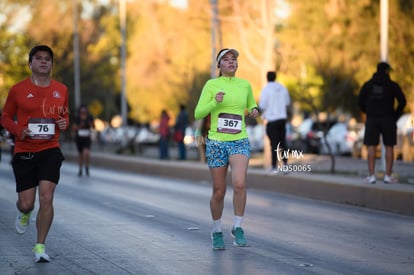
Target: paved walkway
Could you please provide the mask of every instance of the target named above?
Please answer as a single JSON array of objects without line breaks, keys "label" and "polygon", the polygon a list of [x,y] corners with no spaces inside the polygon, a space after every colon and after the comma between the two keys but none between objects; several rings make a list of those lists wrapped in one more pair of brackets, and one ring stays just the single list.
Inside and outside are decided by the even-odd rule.
[{"label": "paved walkway", "polygon": [[[363,179],[367,174],[367,160],[353,158],[349,156],[335,156],[335,172],[339,175],[345,175],[361,177]],[[295,157],[291,155],[289,162],[291,164],[303,164],[310,165],[311,170],[316,173],[326,174],[331,172],[332,161],[329,155],[323,155],[305,154]],[[396,160],[394,164],[394,174],[399,178],[401,183],[410,183],[414,184],[414,162],[404,162],[400,160]],[[127,151],[122,154],[128,156],[128,155],[140,158],[158,159],[158,148],[155,146],[146,146],[141,148],[133,153]],[[263,154],[259,152],[260,153],[253,153],[250,162],[250,168],[263,169],[264,164],[263,159]],[[108,146],[100,147],[94,144],[92,148],[92,152],[102,153],[117,154],[118,146]],[[188,161],[199,162],[198,151],[194,148],[187,149]],[[381,159],[377,159],[376,164],[377,178],[383,178],[383,164]],[[178,157],[178,149],[174,146],[170,146],[170,159],[175,161]],[[64,144],[62,147],[69,151],[75,151],[76,149],[74,143]],[[410,178],[413,182],[408,182]]]}]

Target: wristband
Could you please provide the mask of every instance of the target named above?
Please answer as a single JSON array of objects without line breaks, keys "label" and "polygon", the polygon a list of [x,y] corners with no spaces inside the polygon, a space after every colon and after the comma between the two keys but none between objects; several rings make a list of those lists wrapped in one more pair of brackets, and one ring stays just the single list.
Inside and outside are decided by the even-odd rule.
[{"label": "wristband", "polygon": [[254,108],[255,109],[259,112],[257,113],[260,113],[260,109],[258,107],[254,107],[253,109],[252,107],[252,112]]}]

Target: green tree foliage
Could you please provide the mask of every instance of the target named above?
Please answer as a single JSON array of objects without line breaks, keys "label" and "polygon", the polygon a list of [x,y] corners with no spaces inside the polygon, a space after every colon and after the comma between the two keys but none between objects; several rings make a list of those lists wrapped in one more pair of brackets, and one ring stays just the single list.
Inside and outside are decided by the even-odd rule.
[{"label": "green tree foliage", "polygon": [[[73,40],[73,16],[72,1],[20,0],[11,4],[7,1],[1,1],[0,5],[3,9],[4,21],[0,29],[1,40],[0,44],[1,50],[0,63],[1,71],[0,86],[2,91],[0,100],[3,102],[11,85],[28,76],[27,61],[28,52],[34,45],[45,44],[51,46],[55,53],[55,63],[53,73],[54,78],[66,84],[70,91],[74,91]],[[111,6],[107,7],[100,6],[94,1],[97,8],[82,17],[79,21],[80,45],[80,59],[82,103],[89,104],[99,104],[104,108],[94,108],[94,110],[102,110],[102,113],[94,114],[108,120],[115,114],[119,113],[119,107],[114,99],[117,92],[119,93],[119,83],[118,76],[119,64],[118,60],[120,43],[116,12]],[[16,17],[22,16],[21,11],[26,11],[24,19],[25,24],[18,24],[20,28],[15,31]],[[73,92],[70,101],[71,111],[75,114]],[[82,14],[83,5],[79,5],[79,13]]]},{"label": "green tree foliage", "polygon": [[88,105],[101,106],[93,109],[100,112],[94,113],[94,117],[99,117],[105,120],[109,120],[115,115],[120,113],[120,75],[119,71],[120,67],[120,51],[121,39],[119,29],[119,19],[114,5],[119,1],[114,1],[113,5],[107,6],[102,6],[95,4],[96,7],[92,14],[83,17],[79,22],[80,46],[80,75],[82,102]]},{"label": "green tree foliage", "polygon": [[[128,5],[129,28],[127,72],[128,100],[131,106],[131,115],[137,120],[143,122],[149,122],[158,117],[162,109],[167,109],[172,115],[177,114],[181,103],[188,104],[195,95],[193,85],[199,83],[195,80],[200,73],[209,69],[210,46],[209,25],[205,23],[209,21],[209,15],[206,11],[204,1],[193,1],[190,6],[191,12],[153,1],[137,1]],[[196,93],[197,98],[202,86],[198,86]]]},{"label": "green tree foliage", "polygon": [[10,87],[16,83],[16,79],[21,79],[27,76],[29,70],[27,65],[28,61],[28,57],[26,51],[28,42],[23,35],[14,35],[0,27],[0,34],[2,38],[0,41],[0,103],[2,107],[7,96],[7,93]]},{"label": "green tree foliage", "polygon": [[[180,9],[170,5],[168,0],[150,0],[146,1],[127,1],[127,95],[130,119],[141,122],[157,121],[161,109],[167,108],[173,117],[177,114],[179,104],[185,103],[191,113],[205,81],[209,78],[212,59],[212,47],[236,47],[240,52],[238,75],[251,81],[257,99],[264,83],[266,70],[274,69],[278,70],[278,78],[288,86],[294,100],[301,103],[302,110],[313,111],[309,101],[320,110],[334,112],[338,109],[357,115],[356,97],[363,82],[370,78],[380,57],[379,48],[379,0],[316,0],[312,1],[292,0],[243,0],[218,0],[220,28],[217,34],[221,45],[211,45],[211,21],[212,13],[210,1],[188,0],[188,9]],[[0,0],[0,90],[0,101],[2,105],[11,85],[28,76],[27,53],[32,46],[40,43],[48,44],[55,50],[56,58],[53,77],[63,82],[73,91],[74,86],[72,1],[60,0],[53,1],[41,0]],[[107,121],[120,112],[120,52],[121,42],[118,5],[120,1],[110,0],[104,6],[100,0],[79,0],[79,21],[81,97],[81,102],[94,107],[94,115]],[[394,69],[391,77],[400,83],[408,98],[413,102],[413,71],[414,37],[414,6],[411,1],[389,1],[389,61]],[[282,9],[284,3],[288,3],[290,8],[289,18],[276,17],[276,13]],[[72,93],[71,106],[75,103]]]},{"label": "green tree foliage", "polygon": [[[372,76],[376,65],[380,60],[379,0],[368,0],[360,1],[320,0],[310,1],[290,0],[292,11],[292,15],[278,34],[278,38],[281,42],[281,50],[288,67],[286,71],[290,75],[304,66],[312,66],[324,81],[318,96],[321,100],[317,108],[333,112],[337,107],[357,115],[359,111],[356,107],[356,97],[363,82]],[[414,32],[412,32],[413,20],[409,15],[414,11],[412,5],[404,4],[408,1],[390,1],[389,14],[389,62],[396,68],[392,77],[400,83],[408,97],[411,97],[413,86],[412,76],[407,76],[407,70],[401,69],[414,66],[406,62],[413,55],[412,44],[407,42],[412,41]],[[299,100],[302,96],[295,94]]]},{"label": "green tree foliage", "polygon": [[16,8],[19,4],[19,0],[12,4],[5,0],[0,0],[0,10],[2,11],[0,14],[0,86],[0,104],[3,105],[7,96],[8,89],[15,83],[16,79],[20,79],[27,75],[28,69],[27,64],[28,60],[27,55],[27,48],[29,43],[25,36],[19,33],[15,33],[11,27],[13,25],[17,27],[19,20],[20,13],[16,12]]}]

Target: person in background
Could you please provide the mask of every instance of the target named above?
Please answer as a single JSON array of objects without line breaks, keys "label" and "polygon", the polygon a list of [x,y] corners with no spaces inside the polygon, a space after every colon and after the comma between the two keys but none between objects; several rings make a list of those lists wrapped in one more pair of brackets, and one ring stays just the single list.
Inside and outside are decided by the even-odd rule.
[{"label": "person in background", "polygon": [[180,138],[181,139],[177,140],[179,152],[179,160],[185,160],[186,158],[186,148],[184,142],[185,133],[186,129],[188,126],[188,114],[186,110],[186,106],[182,104],[180,106],[180,111],[177,117],[176,122],[174,127],[174,131],[178,131],[182,134],[180,134]]},{"label": "person in background", "polygon": [[196,123],[196,129],[194,139],[195,137],[195,144],[198,150],[199,160],[200,162],[205,163],[206,161],[205,152],[206,154],[206,140],[208,137],[208,132],[210,128],[210,115],[208,115],[208,116],[200,120],[196,120],[195,125]]},{"label": "person in background", "polygon": [[[10,146],[10,155],[13,156],[14,146],[14,136],[7,131],[0,123],[0,144],[6,143],[6,144]],[[0,146],[0,163],[2,159],[2,146]],[[10,165],[12,161],[12,157],[10,160]],[[0,118],[1,116],[1,111],[0,113]]]},{"label": "person in background", "polygon": [[281,158],[283,150],[286,149],[286,125],[289,107],[291,102],[287,88],[280,83],[276,81],[277,74],[273,71],[269,71],[267,74],[267,85],[262,89],[259,103],[259,107],[266,124],[266,133],[269,138],[271,146],[271,168],[273,173],[277,173],[279,171],[283,171],[283,169],[277,169],[278,165],[278,161],[283,161],[284,165],[287,165],[288,158]]},{"label": "person in background", "polygon": [[170,134],[169,126],[169,122],[170,118],[166,110],[164,108],[161,113],[161,117],[159,127],[160,140],[159,141],[159,153],[160,153],[159,157],[164,160],[169,158],[169,150],[168,145]]},{"label": "person in background", "polygon": [[85,105],[81,105],[78,110],[77,115],[74,120],[72,127],[72,129],[75,133],[75,141],[78,153],[78,161],[79,169],[78,176],[82,176],[83,172],[83,167],[85,168],[85,172],[87,176],[89,176],[90,168],[89,163],[90,165],[90,151],[92,140],[91,136],[92,130],[95,128],[94,119],[90,113]]},{"label": "person in background", "polygon": [[234,240],[233,244],[237,246],[246,246],[247,244],[242,227],[242,223],[246,204],[246,177],[250,153],[250,146],[245,125],[245,111],[251,117],[256,117],[260,114],[257,105],[254,99],[251,86],[248,81],[235,76],[238,66],[238,58],[239,54],[237,50],[225,48],[218,52],[216,60],[220,73],[218,78],[208,80],[203,88],[195,110],[195,119],[200,120],[210,115],[210,127],[206,141],[206,154],[207,162],[212,178],[212,193],[210,205],[213,227],[211,235],[213,250],[220,250],[225,249],[224,237],[222,231],[221,221],[226,191],[226,180],[228,167],[231,166],[231,178],[233,189],[234,222],[230,233]]},{"label": "person in background", "polygon": [[[6,140],[3,126],[0,123],[0,163],[2,159],[2,146],[1,146],[3,142],[4,141]],[[0,118],[1,116],[1,111],[0,113]]]},{"label": "person in background", "polygon": [[37,189],[39,193],[39,208],[36,220],[37,240],[33,249],[35,262],[49,262],[50,258],[45,251],[45,242],[53,220],[54,214],[53,200],[54,192],[60,177],[60,168],[64,158],[61,152],[59,141],[60,132],[67,129],[69,124],[68,90],[65,85],[52,79],[51,74],[53,66],[54,57],[52,49],[45,45],[39,45],[30,50],[28,64],[31,71],[31,76],[14,85],[10,90],[5,103],[0,123],[15,137],[15,144],[12,165],[16,183],[16,190],[18,197],[16,204],[18,211],[15,224],[17,232],[21,234],[25,233],[30,223],[30,217],[35,205]]},{"label": "person in background", "polygon": [[[4,139],[5,141],[3,130],[4,132],[4,129],[0,123],[0,162],[1,164],[2,156],[2,146],[1,146],[3,142]],[[1,116],[1,111],[0,113],[0,118]]]},{"label": "person in background", "polygon": [[[389,75],[392,69],[390,65],[386,62],[381,62],[377,64],[377,70],[373,75],[371,79],[364,83],[361,89],[358,100],[361,111],[365,113],[366,117],[364,139],[364,143],[367,147],[368,153],[368,168],[369,174],[365,180],[366,183],[376,184],[375,170],[376,148],[379,145],[380,135],[382,135],[382,141],[385,147],[385,155],[386,169],[384,177],[384,183],[396,183],[397,179],[392,177],[394,156],[394,147],[396,143],[397,128],[396,123],[398,119],[402,114],[406,103],[406,99],[404,94],[398,83],[394,82]],[[394,107],[395,99],[398,103],[397,108]]]}]

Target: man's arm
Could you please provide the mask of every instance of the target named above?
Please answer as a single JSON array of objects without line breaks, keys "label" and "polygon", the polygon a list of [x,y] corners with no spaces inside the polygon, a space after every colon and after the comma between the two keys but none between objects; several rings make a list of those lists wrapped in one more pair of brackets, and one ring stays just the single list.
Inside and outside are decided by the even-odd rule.
[{"label": "man's arm", "polygon": [[395,91],[395,95],[398,102],[398,105],[395,112],[396,114],[396,119],[397,119],[401,116],[406,105],[406,99],[404,94],[402,90],[398,84],[396,82]]},{"label": "man's arm", "polygon": [[366,108],[365,104],[366,98],[366,88],[367,90],[366,84],[364,84],[361,89],[358,98],[358,103],[359,107],[362,112],[366,113]]}]

